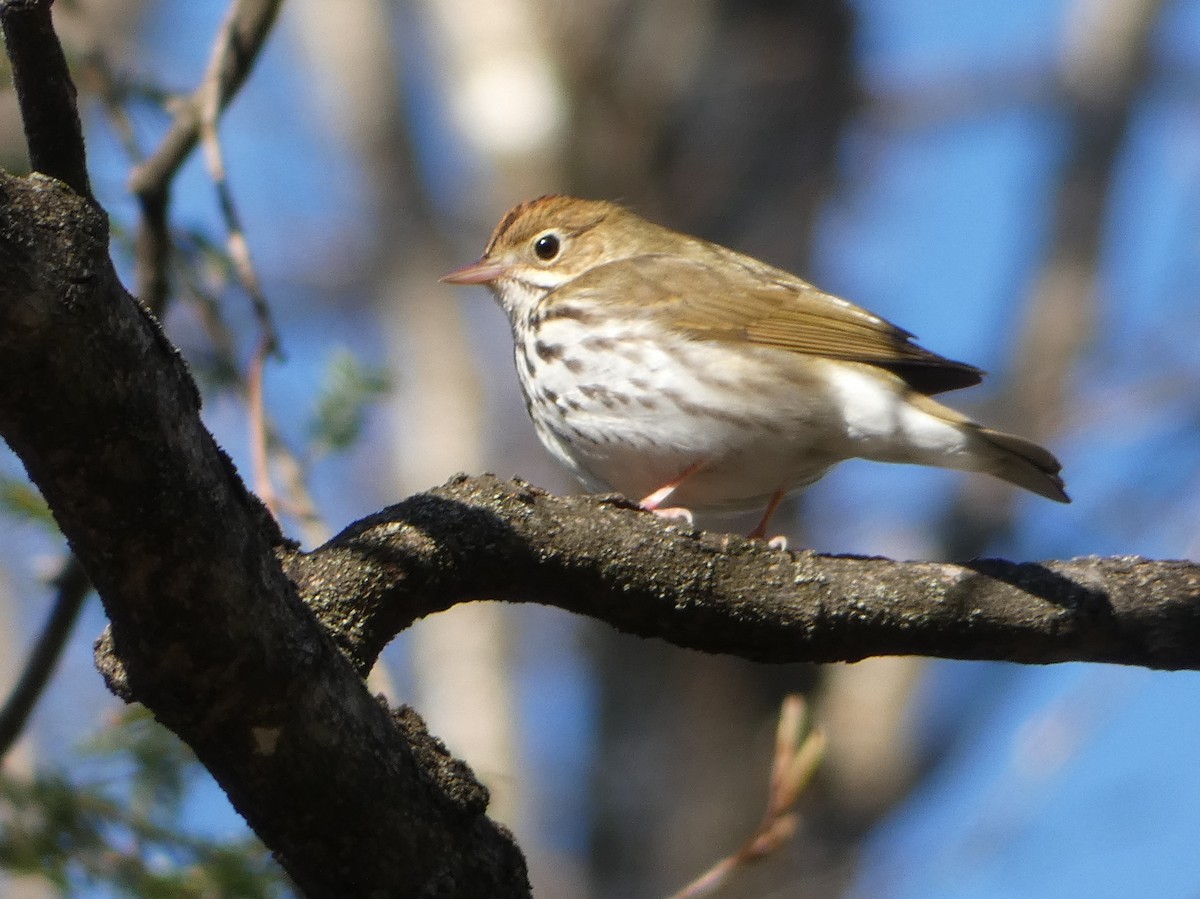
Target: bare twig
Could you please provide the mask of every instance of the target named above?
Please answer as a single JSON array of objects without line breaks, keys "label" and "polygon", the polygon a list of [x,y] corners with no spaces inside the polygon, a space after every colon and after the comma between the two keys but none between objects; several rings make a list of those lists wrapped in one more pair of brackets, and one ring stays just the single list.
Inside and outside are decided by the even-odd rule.
[{"label": "bare twig", "polygon": [[82,54],[83,69],[80,78],[86,80],[99,98],[125,152],[129,159],[135,163],[140,162],[144,155],[137,139],[132,122],[126,110],[124,102],[127,91],[119,81],[106,55],[97,43],[92,43]]},{"label": "bare twig", "polygon": [[136,242],[137,295],[150,310],[161,316],[169,291],[169,265],[171,245],[167,212],[171,184],[177,171],[200,140],[205,102],[216,105],[217,114],[224,109],[236,94],[253,67],[271,30],[282,0],[235,0],[221,27],[208,66],[200,84],[190,96],[177,100],[172,125],[154,153],[135,168],[130,177],[130,189],[138,198],[143,212]]},{"label": "bare twig", "polygon": [[217,54],[210,65],[210,70],[202,95],[200,125],[206,163],[217,192],[220,209],[228,231],[227,248],[239,280],[249,296],[260,330],[257,353],[265,357],[278,351],[278,337],[266,299],[249,248],[229,183],[217,128],[223,95],[218,73],[225,68],[223,54],[233,53],[235,48],[227,34],[234,26],[233,10],[224,25],[217,42]]},{"label": "bare twig", "polygon": [[218,133],[219,116],[251,70],[274,23],[281,0],[238,0],[232,4],[220,28],[203,79],[191,96],[178,102],[173,125],[155,153],[135,169],[129,182],[143,209],[135,247],[138,296],[157,316],[164,312],[169,294],[169,271],[172,248],[167,212],[171,182],[179,167],[199,140],[203,143],[206,162],[216,189],[219,206],[227,227],[227,248],[235,273],[250,299],[261,332],[246,372],[246,391],[256,488],[272,512],[279,505],[269,478],[268,433],[274,429],[267,423],[262,398],[262,382],[266,358],[278,351],[278,336],[253,261],[228,180]]},{"label": "bare twig", "polygon": [[82,128],[75,101],[76,93],[61,46],[54,31],[50,13],[51,0],[0,0],[0,19],[22,116],[29,155],[33,170],[61,180],[90,202],[95,203],[87,173]]},{"label": "bare twig", "polygon": [[[264,403],[261,378],[264,355],[259,351],[254,355],[246,377],[233,380],[232,389],[251,409],[248,416],[251,428],[262,431],[251,435],[252,464],[256,484],[270,495],[262,495],[265,504],[277,515],[281,512],[293,517],[299,526],[303,540],[309,545],[317,545],[329,537],[329,529],[319,512],[308,486],[309,468],[306,462],[290,449]],[[220,365],[230,372],[237,372],[238,365],[235,354],[236,341],[220,311],[220,304],[207,287],[185,270],[185,287],[191,292],[200,320]],[[259,474],[273,469],[280,474],[285,489],[277,495],[271,488],[273,483],[269,477]]]},{"label": "bare twig", "polygon": [[246,380],[247,411],[250,430],[250,440],[255,490],[272,514],[278,517],[278,502],[271,480],[268,462],[268,444],[265,406],[263,396],[263,386],[267,339],[263,336],[259,341],[249,365]]},{"label": "bare twig", "polygon": [[286,446],[272,419],[268,417],[266,421],[267,430],[266,439],[273,461],[282,478],[284,490],[279,498],[281,511],[293,517],[298,525],[302,539],[309,545],[316,545],[328,538],[329,528],[319,511],[308,487],[308,469],[305,463]]},{"label": "bare twig", "polygon": [[72,632],[80,610],[91,588],[87,575],[77,558],[70,556],[65,562],[56,582],[57,592],[50,615],[35,643],[23,670],[0,712],[0,760],[4,757],[23,731],[30,715],[41,696],[53,673],[63,650]]},{"label": "bare twig", "polygon": [[802,695],[792,694],[784,698],[778,722],[767,806],[760,824],[735,852],[719,861],[703,874],[674,895],[671,899],[694,899],[710,895],[722,887],[739,868],[749,863],[761,860],[783,846],[795,833],[798,818],[795,807],[803,791],[814,775],[824,754],[825,739],[821,730],[809,729],[805,703]]},{"label": "bare twig", "polygon": [[164,191],[176,172],[199,141],[202,123],[202,106],[209,90],[218,93],[218,107],[223,110],[235,95],[252,69],[269,34],[283,0],[237,0],[232,6],[219,34],[220,44],[215,47],[202,83],[190,96],[180,101],[172,126],[155,153],[133,172],[130,179],[131,190],[139,196]]},{"label": "bare twig", "polygon": [[235,4],[223,24],[200,96],[200,132],[206,163],[217,193],[219,204],[227,229],[227,249],[237,275],[250,300],[260,331],[247,371],[251,449],[254,460],[255,489],[273,514],[277,505],[267,462],[266,432],[263,399],[263,382],[266,359],[278,351],[278,337],[267,300],[255,267],[229,182],[218,133],[218,121],[224,98],[224,90],[220,75],[229,69],[230,58],[238,49],[234,41],[238,10]]}]

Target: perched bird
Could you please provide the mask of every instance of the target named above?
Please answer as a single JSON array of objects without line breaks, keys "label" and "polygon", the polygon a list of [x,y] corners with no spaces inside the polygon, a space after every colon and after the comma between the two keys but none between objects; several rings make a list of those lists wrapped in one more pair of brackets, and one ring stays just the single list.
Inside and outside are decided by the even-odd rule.
[{"label": "perched bird", "polygon": [[789,273],[732,250],[655,224],[614,203],[548,195],[519,205],[503,216],[480,259],[441,278],[454,284],[487,284],[512,324],[517,372],[530,417],[543,444],[591,490],[613,490],[642,499],[643,507],[663,511],[666,504],[711,511],[766,509],[752,536],[760,536],[781,497],[820,478],[833,465],[850,457],[985,472],[1058,502],[1068,502],[1056,457],[1033,442],[981,426],[930,398],[933,394],[977,384],[983,373],[973,366],[942,357],[915,344],[910,333]]}]

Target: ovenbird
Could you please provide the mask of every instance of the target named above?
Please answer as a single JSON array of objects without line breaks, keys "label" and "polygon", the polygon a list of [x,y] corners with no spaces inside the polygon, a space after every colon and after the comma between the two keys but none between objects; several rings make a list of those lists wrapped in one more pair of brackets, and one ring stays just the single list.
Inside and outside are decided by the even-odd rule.
[{"label": "ovenbird", "polygon": [[767,509],[755,535],[763,535],[769,515],[784,494],[818,480],[833,464],[852,457],[986,472],[1058,502],[1068,502],[1054,455],[1027,440],[981,426],[930,398],[934,394],[979,383],[980,369],[936,355],[914,343],[911,334],[850,302],[837,298],[784,271],[724,247],[656,225],[611,202],[550,195],[518,205],[503,216],[480,259],[442,278],[454,284],[487,284],[511,323],[518,376],[530,417],[543,444],[591,490],[617,490],[655,509],[667,502],[707,510]]}]

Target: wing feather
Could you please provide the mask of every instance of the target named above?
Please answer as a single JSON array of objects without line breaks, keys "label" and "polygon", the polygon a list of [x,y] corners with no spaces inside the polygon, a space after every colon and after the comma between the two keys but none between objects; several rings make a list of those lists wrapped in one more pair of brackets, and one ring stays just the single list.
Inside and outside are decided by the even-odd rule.
[{"label": "wing feather", "polygon": [[[940,356],[912,342],[913,335],[858,306],[824,292],[793,275],[719,246],[697,240],[699,260],[664,253],[635,256],[594,268],[548,295],[547,304],[569,304],[584,296],[629,307],[631,314],[646,315],[701,339],[748,342],[812,356],[871,364],[895,373],[920,393],[931,394],[973,385],[981,380],[983,372],[972,366]],[[671,294],[662,291],[665,284],[681,286]]]}]

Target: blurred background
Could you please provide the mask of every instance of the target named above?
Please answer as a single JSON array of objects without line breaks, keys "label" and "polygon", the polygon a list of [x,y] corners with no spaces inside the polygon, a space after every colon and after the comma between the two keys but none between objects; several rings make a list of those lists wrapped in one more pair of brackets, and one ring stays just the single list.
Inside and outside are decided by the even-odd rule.
[{"label": "blurred background", "polygon": [[[990,371],[985,385],[946,399],[978,419],[1037,440],[1058,453],[1074,504],[1063,508],[980,476],[849,462],[792,502],[775,523],[797,544],[825,551],[941,560],[990,555],[1029,560],[1090,554],[1196,557],[1200,535],[1200,0],[589,0],[291,0],[220,130],[232,188],[283,346],[266,371],[267,408],[291,457],[277,457],[272,473],[285,498],[306,481],[317,516],[287,516],[285,527],[311,547],[357,518],[463,471],[517,475],[559,492],[577,488],[537,444],[517,391],[507,322],[485,291],[437,284],[437,276],[478,256],[499,216],[513,203],[552,191],[622,200],[650,219],[721,242],[791,270],[916,332],[923,346]],[[516,831],[539,899],[669,896],[739,844],[760,819],[780,698],[803,691],[829,738],[828,758],[804,801],[800,832],[788,847],[734,878],[723,897],[1198,897],[1200,880],[1200,676],[1087,665],[1036,667],[899,658],[836,666],[766,667],[626,637],[556,610],[480,603],[420,622],[388,648],[372,686],[415,708],[492,789],[494,814]],[[104,614],[92,596],[22,740],[4,759],[0,835],[4,895],[124,895],[153,880],[195,885],[198,845],[241,843],[247,832],[220,792],[175,744],[109,697],[90,660]],[[133,164],[159,144],[173,96],[199,84],[225,2],[59,0],[55,12],[78,77],[95,191],[114,221],[114,253],[130,286],[138,208],[125,186]],[[249,302],[231,274],[216,193],[197,151],[176,181],[168,216],[176,245],[165,324],[204,387],[206,421],[249,478],[249,427],[242,378],[259,332]],[[64,553],[7,449],[0,451],[0,686],[12,681],[46,616]],[[29,782],[111,802],[111,817],[88,817],[18,788]],[[0,164],[26,169],[11,90],[0,93]],[[173,842],[138,829],[143,819],[179,837]],[[285,890],[260,871],[263,895]]]}]

